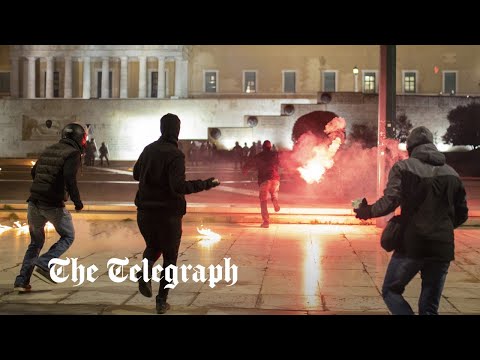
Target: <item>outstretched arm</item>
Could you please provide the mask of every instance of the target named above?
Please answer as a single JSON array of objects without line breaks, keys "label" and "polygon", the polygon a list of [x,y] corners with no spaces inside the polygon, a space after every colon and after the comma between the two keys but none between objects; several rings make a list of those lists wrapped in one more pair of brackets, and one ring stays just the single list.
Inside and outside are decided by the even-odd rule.
[{"label": "outstretched arm", "polygon": [[219,181],[214,181],[215,179],[213,177],[206,180],[191,180],[187,181],[185,174],[185,159],[182,153],[182,156],[178,156],[173,159],[169,166],[169,184],[170,188],[174,193],[179,194],[188,194],[195,193],[211,189],[211,188],[219,185]]}]

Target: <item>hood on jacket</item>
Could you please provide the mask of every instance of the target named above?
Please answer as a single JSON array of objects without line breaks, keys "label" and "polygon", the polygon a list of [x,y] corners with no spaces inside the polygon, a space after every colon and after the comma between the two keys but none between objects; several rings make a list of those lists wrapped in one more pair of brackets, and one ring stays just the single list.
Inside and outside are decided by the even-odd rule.
[{"label": "hood on jacket", "polygon": [[409,135],[406,142],[408,154],[411,155],[413,149],[417,146],[430,143],[433,144],[433,135],[429,129],[423,126],[419,126],[419,127],[414,128]]},{"label": "hood on jacket", "polygon": [[178,116],[174,114],[168,113],[162,117],[160,121],[161,138],[167,141],[173,141],[178,142],[178,138],[180,130],[180,126],[181,122]]},{"label": "hood on jacket", "polygon": [[431,143],[426,144],[418,145],[411,151],[410,157],[416,158],[426,163],[436,166],[440,166],[446,164],[446,159],[444,154],[438,151],[435,145]]}]

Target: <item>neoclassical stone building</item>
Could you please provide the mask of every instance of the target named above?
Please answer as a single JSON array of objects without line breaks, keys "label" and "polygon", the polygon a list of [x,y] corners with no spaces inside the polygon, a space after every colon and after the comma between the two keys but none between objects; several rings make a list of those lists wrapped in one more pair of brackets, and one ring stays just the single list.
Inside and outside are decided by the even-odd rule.
[{"label": "neoclassical stone building", "polygon": [[[377,97],[379,78],[379,46],[373,45],[73,45],[0,45],[0,157],[33,156],[58,136],[58,129],[72,121],[88,124],[92,137],[108,143],[112,159],[136,159],[145,145],[159,137],[159,117],[168,112],[177,113],[182,120],[181,139],[215,141],[219,148],[232,148],[235,141],[248,142],[270,138],[279,149],[292,147],[291,131],[298,118],[313,111],[333,111],[347,120],[347,132],[354,123],[375,127],[377,120]],[[455,45],[407,46],[397,46],[396,78],[397,113],[406,114],[413,124],[429,126],[436,135],[436,141],[440,144],[442,135],[448,126],[447,113],[455,107],[480,100],[480,46]],[[323,92],[333,94],[329,104],[320,101]],[[44,127],[47,120],[55,126],[49,128]]]},{"label": "neoclassical stone building", "polygon": [[108,45],[84,45],[34,46],[16,45],[10,47],[10,95],[15,98],[81,98],[85,99],[98,98],[168,98],[172,97],[183,98],[187,97],[188,62],[190,47],[178,45],[153,46],[145,45],[138,46]]}]

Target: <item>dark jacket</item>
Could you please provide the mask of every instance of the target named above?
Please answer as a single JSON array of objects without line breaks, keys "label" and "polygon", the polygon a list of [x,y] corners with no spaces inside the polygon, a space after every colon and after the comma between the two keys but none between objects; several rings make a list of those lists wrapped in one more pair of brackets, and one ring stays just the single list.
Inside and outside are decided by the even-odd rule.
[{"label": "dark jacket", "polygon": [[208,181],[198,180],[186,181],[185,170],[185,156],[178,148],[177,142],[180,125],[178,119],[178,124],[173,123],[168,123],[162,124],[162,135],[160,139],[146,146],[135,164],[133,174],[134,179],[139,181],[139,187],[135,199],[135,204],[139,210],[148,210],[162,212],[169,215],[184,215],[186,212],[186,203],[184,195],[199,192],[210,188]]},{"label": "dark jacket", "polygon": [[386,215],[392,212],[400,205],[402,210],[402,217],[406,223],[405,232],[402,246],[396,250],[410,257],[435,260],[450,261],[454,259],[454,229],[466,221],[468,217],[468,211],[464,187],[458,175],[450,166],[445,163],[445,156],[437,150],[433,143],[425,143],[412,148],[410,158],[395,163],[389,174],[388,181],[383,197],[373,204],[371,210],[373,218]]},{"label": "dark jacket", "polygon": [[278,152],[268,151],[264,150],[249,160],[244,166],[243,171],[247,171],[255,166],[258,171],[258,184],[268,180],[280,180],[278,168],[279,168],[279,163]]},{"label": "dark jacket", "polygon": [[45,206],[64,207],[69,195],[76,206],[82,203],[77,185],[76,176],[81,164],[81,150],[78,144],[74,141],[70,139],[62,139],[57,143],[48,147],[44,150],[35,164],[31,171],[33,182],[30,190],[31,194],[28,200]]}]

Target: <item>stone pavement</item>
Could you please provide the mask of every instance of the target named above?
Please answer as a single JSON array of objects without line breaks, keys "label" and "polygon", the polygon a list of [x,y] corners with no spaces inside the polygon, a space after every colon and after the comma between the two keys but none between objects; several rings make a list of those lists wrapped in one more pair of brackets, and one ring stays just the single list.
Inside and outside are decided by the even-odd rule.
[{"label": "stone pavement", "polygon": [[[169,300],[173,308],[166,314],[389,314],[379,293],[390,255],[379,247],[379,229],[373,226],[344,225],[274,224],[268,229],[259,228],[256,224],[231,224],[213,223],[204,225],[223,236],[218,243],[205,244],[197,232],[195,224],[185,223],[178,264],[202,265],[223,264],[225,258],[231,258],[231,262],[238,266],[238,282],[230,287],[223,281],[212,288],[206,283],[190,281],[178,284],[170,293]],[[28,234],[18,235],[14,229],[0,234],[0,314],[154,314],[155,298],[146,298],[137,292],[137,284],[128,280],[119,284],[112,282],[107,273],[107,261],[112,257],[129,259],[130,265],[140,264],[144,244],[135,221],[86,221],[73,215],[77,236],[74,244],[63,257],[78,258],[79,263],[88,266],[95,264],[101,275],[97,280],[75,287],[70,278],[65,283],[49,285],[32,276],[33,292],[26,294],[13,293],[13,283],[30,239]],[[480,314],[480,228],[463,227],[456,231],[456,260],[451,265],[440,306],[441,314]],[[418,275],[406,289],[406,296],[415,311],[420,289],[420,279]],[[58,238],[55,231],[48,231],[45,250]],[[153,282],[155,293],[159,283]]]}]

